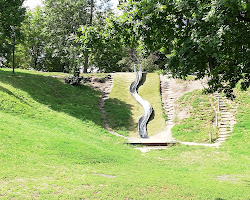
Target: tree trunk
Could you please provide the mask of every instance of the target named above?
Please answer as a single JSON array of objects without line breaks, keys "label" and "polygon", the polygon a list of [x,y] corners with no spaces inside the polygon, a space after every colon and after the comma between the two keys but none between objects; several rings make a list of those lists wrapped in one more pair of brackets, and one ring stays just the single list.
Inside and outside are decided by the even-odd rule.
[{"label": "tree trunk", "polygon": [[90,20],[90,26],[92,26],[93,16],[94,0],[91,0],[91,7]]},{"label": "tree trunk", "polygon": [[37,58],[35,58],[34,61],[34,66],[36,70],[37,68]]},{"label": "tree trunk", "polygon": [[208,58],[209,64],[209,70],[211,73],[211,70],[215,68],[215,59],[211,57]]},{"label": "tree trunk", "polygon": [[88,65],[88,53],[85,57],[85,61],[84,66],[83,73],[87,73]]},{"label": "tree trunk", "polygon": [[[94,4],[94,0],[91,0],[91,4],[90,7],[91,5],[90,17],[89,26],[92,26],[93,18],[93,12]],[[83,68],[83,73],[87,73],[88,66],[88,62],[89,58],[88,60],[89,55],[87,53],[85,57],[84,70]]]},{"label": "tree trunk", "polygon": [[13,73],[15,73],[15,37],[13,37]]}]

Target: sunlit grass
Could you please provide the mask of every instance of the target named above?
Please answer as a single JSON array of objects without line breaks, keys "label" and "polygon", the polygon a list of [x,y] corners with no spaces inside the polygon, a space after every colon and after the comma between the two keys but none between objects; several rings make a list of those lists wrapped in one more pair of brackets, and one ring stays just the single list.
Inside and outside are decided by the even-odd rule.
[{"label": "sunlit grass", "polygon": [[249,116],[250,110],[249,106],[250,92],[238,92],[237,102],[238,106],[237,123],[231,136],[220,148],[192,147],[180,145],[164,150],[151,151],[144,154],[125,144],[123,139],[111,135],[104,129],[98,105],[99,93],[87,87],[76,88],[65,84],[55,78],[47,77],[46,73],[37,74],[32,71],[17,71],[17,75],[12,75],[10,70],[0,70],[0,176],[0,199],[116,199],[168,199],[172,200],[187,199],[213,199],[242,200],[249,199],[249,164],[249,131],[250,127]]},{"label": "sunlit grass", "polygon": [[176,101],[176,109],[178,113],[184,110],[188,116],[185,118],[180,120],[176,119],[176,125],[172,129],[173,135],[176,139],[181,141],[196,142],[209,142],[209,132],[212,136],[212,140],[216,140],[218,132],[218,128],[214,127],[215,118],[215,114],[216,102],[215,98],[209,95],[202,94],[202,90],[195,90],[185,94]]}]

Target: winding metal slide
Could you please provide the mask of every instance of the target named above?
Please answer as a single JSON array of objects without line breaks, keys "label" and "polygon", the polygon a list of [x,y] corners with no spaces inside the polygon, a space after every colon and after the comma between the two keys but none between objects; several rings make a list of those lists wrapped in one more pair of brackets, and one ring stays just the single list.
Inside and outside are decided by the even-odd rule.
[{"label": "winding metal slide", "polygon": [[135,81],[131,84],[129,89],[131,93],[138,103],[142,104],[141,105],[144,109],[144,115],[139,119],[138,124],[138,132],[140,137],[143,138],[148,138],[147,128],[147,124],[150,117],[152,113],[153,109],[148,101],[144,100],[141,96],[139,96],[137,92],[137,88],[140,82],[142,77],[142,74],[141,67],[139,71],[136,71],[136,67],[134,65],[134,70],[136,74],[136,76]]}]

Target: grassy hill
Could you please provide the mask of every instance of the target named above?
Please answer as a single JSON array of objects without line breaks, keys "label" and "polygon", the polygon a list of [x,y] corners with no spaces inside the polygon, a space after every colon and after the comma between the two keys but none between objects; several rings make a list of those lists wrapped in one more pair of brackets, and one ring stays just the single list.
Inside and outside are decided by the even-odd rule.
[{"label": "grassy hill", "polygon": [[211,95],[203,94],[201,90],[195,90],[185,94],[179,98],[176,102],[176,108],[175,108],[178,112],[183,111],[185,112],[185,116],[181,120],[176,117],[175,121],[176,125],[172,129],[173,136],[179,141],[198,142],[209,142],[209,132],[211,132],[212,140],[216,140],[218,136],[218,128],[213,127],[213,121],[215,117],[216,99]]},{"label": "grassy hill", "polygon": [[249,117],[250,109],[249,105],[250,91],[244,92],[238,92],[238,108],[237,123],[231,136],[220,149],[179,145],[166,150],[150,151],[149,153],[143,154],[124,144],[124,140],[111,135],[102,128],[103,124],[98,106],[99,93],[86,86],[76,88],[65,84],[55,78],[50,77],[51,73],[39,73],[31,71],[19,70],[13,75],[9,69],[0,69],[0,199],[172,199],[228,199],[249,199],[249,134],[250,126]]},{"label": "grassy hill", "polygon": [[[139,137],[137,128],[138,120],[144,113],[143,107],[137,102],[129,92],[129,88],[131,84],[135,79],[135,73],[116,73],[114,76],[114,82],[112,90],[108,99],[105,104],[105,109],[107,114],[107,118],[111,127],[115,130],[124,135],[129,136]],[[147,126],[149,136],[151,136],[162,131],[165,127],[165,120],[163,116],[162,106],[160,92],[160,83],[159,76],[153,73],[143,74],[142,84],[138,90],[138,94],[145,100],[149,101],[154,110],[151,118]]]}]

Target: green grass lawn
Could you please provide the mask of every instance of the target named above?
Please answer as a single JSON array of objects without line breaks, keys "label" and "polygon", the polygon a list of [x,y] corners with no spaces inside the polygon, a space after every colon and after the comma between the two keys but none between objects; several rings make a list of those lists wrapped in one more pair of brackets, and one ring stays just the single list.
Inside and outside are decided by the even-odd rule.
[{"label": "green grass lawn", "polygon": [[172,200],[187,199],[207,199],[219,200],[238,199],[245,200],[250,198],[249,191],[249,138],[250,126],[249,117],[250,109],[249,105],[250,91],[244,92],[239,92],[236,100],[239,104],[238,108],[237,123],[229,139],[220,148],[190,147],[182,145],[178,145],[166,150],[156,150],[143,154],[129,146],[124,144],[124,140],[111,135],[104,129],[98,105],[100,94],[88,87],[84,86],[77,88],[67,85],[55,78],[49,77],[47,73],[39,73],[32,71],[18,70],[13,76],[10,69],[0,69],[0,199],[151,199],[168,199]]},{"label": "green grass lawn", "polygon": [[180,120],[177,117],[175,120],[176,125],[172,129],[173,136],[179,141],[198,142],[209,142],[209,132],[211,132],[212,140],[216,140],[218,133],[218,128],[212,126],[215,120],[215,116],[216,102],[215,98],[209,95],[202,94],[202,90],[195,90],[185,94],[176,101],[176,109],[179,113],[180,111],[185,110],[188,117]]},{"label": "green grass lawn", "polygon": [[[126,136],[138,136],[137,126],[139,118],[144,115],[144,111],[142,107],[133,97],[129,92],[129,88],[131,84],[135,79],[135,73],[116,73],[114,76],[114,84],[108,100],[106,101],[105,106],[107,117],[109,124],[113,129]],[[147,75],[143,74],[143,85],[140,86],[138,90],[138,94],[144,99],[150,103],[154,110],[151,118],[148,124],[147,128],[149,136],[153,135],[162,131],[165,127],[165,120],[163,114],[160,93],[160,84],[159,75],[152,73],[148,73]]]}]

